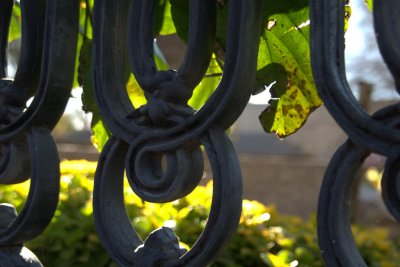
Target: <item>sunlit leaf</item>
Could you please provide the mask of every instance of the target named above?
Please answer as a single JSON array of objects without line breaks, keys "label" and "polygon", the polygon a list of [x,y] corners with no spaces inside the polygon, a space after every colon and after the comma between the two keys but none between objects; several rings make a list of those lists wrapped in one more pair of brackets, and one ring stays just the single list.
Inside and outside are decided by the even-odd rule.
[{"label": "sunlit leaf", "polygon": [[222,71],[214,55],[205,76],[200,83],[195,89],[192,96],[188,102],[189,105],[195,109],[199,109],[207,100],[217,87],[222,77]]},{"label": "sunlit leaf", "polygon": [[[257,67],[256,82],[253,89],[255,94],[263,91],[271,83],[275,82],[271,93],[274,100],[270,100],[270,106],[260,117],[260,121],[266,131],[276,133],[282,138],[295,132],[304,124],[310,113],[322,103],[317,94],[317,89],[313,80],[310,63],[309,44],[309,12],[308,1],[302,0],[293,0],[282,2],[266,0],[264,4],[264,14],[262,24],[262,30]],[[187,40],[189,1],[171,0],[173,20],[178,34],[183,40]],[[217,32],[216,41],[221,51],[217,52],[220,63],[224,58],[223,52],[225,48],[227,35],[228,11],[229,2],[225,2],[217,10]]]},{"label": "sunlit leaf", "polygon": [[10,42],[18,38],[20,38],[21,34],[21,24],[22,20],[21,15],[21,11],[20,6],[15,4],[13,8],[13,12],[12,14],[11,21],[10,25],[8,38],[9,42]]},{"label": "sunlit leaf", "polygon": [[[92,40],[84,38],[80,47],[78,74],[78,80],[79,84],[83,89],[82,100],[83,106],[83,110],[87,112],[91,112],[93,116],[92,119],[92,142],[100,152],[101,151],[106,142],[111,134],[111,133],[105,124],[102,118],[94,97],[94,90],[92,78],[92,51],[93,47]],[[137,108],[147,103],[144,93],[140,86],[137,82],[133,74],[127,73],[127,78],[126,87],[129,98],[133,106]],[[165,61],[164,57],[159,49],[155,45],[155,52],[154,56],[157,67],[160,70],[165,70],[169,69],[168,65]]]},{"label": "sunlit leaf", "polygon": [[176,31],[174,24],[172,20],[171,11],[171,5],[169,1],[170,0],[158,0],[158,2],[156,8],[156,16],[155,31],[155,35],[165,35],[174,34]]},{"label": "sunlit leaf", "polygon": [[131,74],[127,83],[127,89],[128,95],[132,104],[135,108],[138,108],[143,105],[147,103],[147,101],[144,95],[144,91],[142,90],[140,86],[137,82],[134,76],[134,75]]},{"label": "sunlit leaf", "polygon": [[93,4],[94,6],[93,0],[81,0],[79,12],[80,12],[80,17],[79,22],[80,20],[79,32],[82,36],[88,39],[92,39],[92,28],[93,20],[92,16]]},{"label": "sunlit leaf", "polygon": [[282,2],[277,3],[271,0],[265,5],[264,28],[261,37],[259,52],[257,77],[256,82],[256,91],[261,91],[267,86],[275,82],[271,89],[271,94],[272,98],[269,102],[270,106],[260,115],[260,121],[265,131],[275,133],[281,138],[289,135],[297,131],[306,121],[310,113],[322,103],[317,93],[317,89],[313,79],[310,62],[309,41],[309,14],[308,1],[286,1],[284,5]]},{"label": "sunlit leaf", "polygon": [[365,0],[365,2],[369,10],[372,11],[373,9],[373,0]]},{"label": "sunlit leaf", "polygon": [[93,114],[92,124],[91,129],[92,127],[92,135],[91,140],[93,144],[98,150],[100,153],[108,139],[111,134],[110,132],[104,123],[102,119],[98,118],[96,118]]},{"label": "sunlit leaf", "polygon": [[92,113],[92,120],[91,124],[92,134],[92,142],[97,149],[101,151],[107,140],[110,135],[110,132],[105,125],[101,116],[95,100],[94,94],[94,90],[92,78],[92,51],[93,47],[92,40],[88,39],[83,39],[79,54],[78,79],[77,78],[79,85],[83,88],[82,99],[82,109],[86,112]]},{"label": "sunlit leaf", "polygon": [[351,5],[350,7],[349,1],[346,1],[345,8],[345,31],[347,31],[349,24],[349,20],[351,16],[352,12]]},{"label": "sunlit leaf", "polygon": [[[215,55],[214,54],[207,71],[206,75],[200,83],[195,89],[191,98],[188,103],[191,106],[196,109],[199,109],[206,101],[216,88],[220,81],[222,76],[222,70],[219,64]],[[174,0],[170,0],[171,4],[171,12],[173,21],[175,25],[176,31],[181,39],[186,42],[188,37],[189,13],[189,1]],[[224,27],[223,23],[217,22],[217,32],[220,24]]]}]

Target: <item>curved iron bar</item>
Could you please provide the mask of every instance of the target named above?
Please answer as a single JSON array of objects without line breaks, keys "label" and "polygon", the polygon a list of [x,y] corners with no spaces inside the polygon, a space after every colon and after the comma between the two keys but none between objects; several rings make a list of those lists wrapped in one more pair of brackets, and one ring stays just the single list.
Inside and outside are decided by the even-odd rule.
[{"label": "curved iron bar", "polygon": [[[51,131],[62,114],[69,97],[72,84],[75,56],[65,57],[65,54],[75,55],[77,42],[79,1],[46,0],[21,0],[22,30],[21,53],[16,75],[14,80],[7,78],[5,72],[1,71],[0,90],[0,140],[1,144],[0,177],[0,184],[15,184],[26,180],[30,177],[31,184],[28,197],[22,210],[18,216],[12,206],[1,206],[0,215],[2,222],[0,226],[0,266],[41,266],[41,262],[25,248],[22,244],[40,234],[50,222],[58,203],[59,183],[60,172],[57,148],[51,135]],[[13,0],[5,0],[0,3],[1,23],[0,39],[1,70],[6,68],[6,52],[9,26],[13,4]],[[30,107],[25,107],[27,99],[34,92],[34,98]]]},{"label": "curved iron bar", "polygon": [[[177,71],[157,71],[153,56],[153,30],[154,0],[133,0],[130,7],[128,1],[97,0],[94,9],[94,79],[96,99],[101,112],[113,135],[102,152],[95,178],[94,201],[94,213],[96,229],[103,244],[116,262],[122,266],[153,266],[157,263],[161,266],[204,266],[213,259],[235,230],[240,216],[242,187],[239,165],[231,143],[224,132],[237,118],[247,103],[252,90],[256,67],[262,1],[247,1],[233,0],[229,2],[229,17],[225,67],[222,80],[210,98],[200,110],[195,111],[186,104],[193,90],[203,77],[211,58],[215,35],[215,20],[216,2],[212,0],[191,0],[188,46],[183,64]],[[186,196],[199,184],[203,170],[203,159],[200,147],[201,143],[205,147],[214,174],[214,192],[211,212],[206,228],[192,249],[186,253],[179,248],[176,238],[170,229],[162,228],[155,231],[143,242],[132,227],[125,211],[123,196],[123,177],[125,169],[131,187],[136,194],[144,200],[154,202],[168,202]],[[136,110],[129,101],[125,87],[125,62],[128,55],[133,73],[145,92],[148,103]],[[161,166],[161,160],[164,155],[167,163],[166,171]],[[129,41],[125,42],[127,34]]]},{"label": "curved iron bar", "polygon": [[351,190],[356,174],[365,158],[369,155],[368,151],[359,148],[350,141],[348,141],[336,152],[327,169],[321,188],[318,209],[318,233],[319,243],[324,260],[327,266],[366,266],[354,242],[351,230],[350,217],[350,206]]},{"label": "curved iron bar", "polygon": [[400,43],[400,2],[392,0],[387,1],[374,1],[374,23],[375,29],[378,34],[376,36],[381,53],[395,81],[397,91],[400,92],[400,66],[398,63],[400,60],[400,51],[398,47]]},{"label": "curved iron bar", "polygon": [[[311,14],[311,56],[314,77],[318,87],[319,93],[332,116],[349,136],[349,140],[335,154],[326,172],[320,194],[318,212],[318,229],[319,241],[323,257],[327,266],[367,266],[360,255],[354,242],[350,225],[350,194],[357,171],[366,157],[372,152],[387,156],[387,162],[381,183],[383,200],[390,213],[398,220],[400,219],[400,203],[399,166],[400,121],[399,120],[400,108],[399,104],[387,107],[370,116],[365,113],[352,94],[346,79],[344,64],[344,1],[340,0],[320,1],[312,0],[310,4]],[[397,91],[399,88],[400,60],[399,39],[400,19],[398,15],[400,11],[400,3],[396,1],[384,1],[374,0],[374,19],[376,35],[382,55],[396,81]]]},{"label": "curved iron bar", "polygon": [[[398,174],[399,163],[398,165],[399,149],[395,143],[390,150],[386,152],[387,162],[386,160],[385,169],[381,181],[381,185],[382,197],[386,206],[388,210],[395,219],[400,222],[400,192]],[[373,115],[374,118],[396,129],[400,129],[400,104],[395,104],[382,109],[377,112]]]},{"label": "curved iron bar", "polygon": [[128,41],[132,70],[138,82],[146,93],[157,95],[160,98],[173,103],[182,104],[186,104],[192,94],[193,89],[202,79],[207,70],[211,58],[215,40],[216,6],[213,0],[203,0],[191,1],[190,8],[190,14],[188,46],[183,63],[177,71],[157,71],[154,60],[153,44],[153,17],[155,5],[155,1],[146,1],[134,0],[131,5],[129,17],[129,37]]},{"label": "curved iron bar", "polygon": [[[369,150],[361,148],[355,144],[349,139],[335,154],[330,163],[326,171],[320,194],[318,212],[318,233],[321,250],[325,261],[328,266],[367,266],[358,251],[353,238],[350,225],[351,199],[352,187],[363,162],[370,153]],[[398,146],[395,146],[385,154],[388,158],[382,182],[382,194],[386,205],[391,214],[398,220],[400,219],[399,198],[400,195],[398,173],[399,170],[398,161],[400,151]],[[374,118],[395,128],[399,128],[400,122],[398,115],[400,110],[400,105],[397,104],[383,109],[374,114]]]},{"label": "curved iron bar", "polygon": [[[391,144],[400,142],[400,132],[368,116],[359,104],[352,93],[346,79],[344,61],[344,0],[318,1],[314,0],[310,2],[311,29],[310,38],[312,65],[314,78],[318,88],[319,94],[324,101],[325,105],[331,114],[353,141],[358,145],[383,154],[390,149]],[[388,2],[376,1],[374,12],[386,5],[391,4]],[[392,46],[392,50],[397,50],[393,43],[386,43]],[[383,20],[391,18],[394,16],[389,16],[381,19]],[[396,10],[396,6],[392,6],[390,10]],[[399,16],[395,19],[399,20]]]}]

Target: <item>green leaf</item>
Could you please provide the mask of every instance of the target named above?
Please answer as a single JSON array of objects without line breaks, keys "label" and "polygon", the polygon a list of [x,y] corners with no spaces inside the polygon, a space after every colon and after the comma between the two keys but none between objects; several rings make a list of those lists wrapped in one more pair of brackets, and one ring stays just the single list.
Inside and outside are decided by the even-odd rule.
[{"label": "green leaf", "polygon": [[[86,40],[92,40],[92,16],[93,0],[81,0],[79,8],[79,30],[77,47],[80,49],[84,46],[87,46],[88,44]],[[73,84],[73,88],[80,86],[83,84],[77,80],[82,77],[79,73],[79,68],[81,64],[80,58],[82,51],[76,54],[75,73]],[[89,52],[88,50],[87,55],[90,56],[90,60],[85,60],[88,62],[85,62],[86,65],[91,64],[91,46]],[[86,49],[86,47],[83,48]]]},{"label": "green leaf", "polygon": [[80,47],[78,62],[78,72],[77,79],[79,86],[88,86],[92,87],[91,74],[92,53],[93,47],[92,40],[86,38],[82,40]]},{"label": "green leaf", "polygon": [[20,38],[21,34],[21,10],[19,5],[15,4],[14,4],[9,31],[8,40],[10,42],[18,38]]},{"label": "green leaf", "polygon": [[108,129],[103,121],[100,117],[97,117],[93,114],[91,129],[92,127],[92,136],[91,140],[93,144],[98,150],[100,152],[101,152],[108,139],[111,135],[111,133]]},{"label": "green leaf", "polygon": [[349,19],[350,19],[352,12],[352,10],[348,0],[347,2],[346,0],[345,9],[345,31],[347,31],[349,23]]},{"label": "green leaf", "polygon": [[[222,69],[215,55],[214,54],[211,61],[205,77],[203,79],[195,89],[191,98],[188,102],[189,105],[195,109],[199,109],[207,100],[214,91],[218,85],[221,79],[222,75]],[[176,29],[177,34],[183,41],[187,42],[188,37],[189,13],[189,1],[175,0],[170,0],[171,6],[171,11],[172,19]],[[224,23],[220,23],[218,20],[217,25],[221,25],[217,30],[224,27]],[[218,17],[221,18],[222,16]]]},{"label": "green leaf", "polygon": [[[110,131],[107,127],[102,118],[94,97],[94,91],[92,77],[91,72],[92,74],[92,51],[93,47],[92,40],[83,38],[82,44],[80,48],[78,74],[78,83],[83,89],[82,99],[83,107],[82,107],[85,112],[91,112],[93,116],[91,125],[92,131],[92,142],[100,152],[111,135]],[[131,102],[134,107],[137,108],[147,103],[144,92],[141,88],[132,74],[127,73],[127,79],[126,86],[128,95]],[[165,70],[169,68],[160,50],[156,50],[155,57],[156,64],[158,69]]]},{"label": "green leaf", "polygon": [[137,82],[134,76],[135,75],[130,74],[127,84],[127,89],[128,95],[132,104],[135,108],[138,108],[143,105],[147,103],[147,101],[144,95],[144,91],[142,90],[140,86]]},{"label": "green leaf", "polygon": [[83,39],[82,44],[80,47],[79,57],[78,72],[77,79],[79,86],[81,86],[83,90],[82,97],[82,105],[83,103],[82,109],[87,113],[92,111],[93,115],[92,124],[96,124],[97,121],[93,122],[96,117],[100,118],[99,113],[100,115],[95,99],[94,94],[94,90],[92,78],[92,51],[93,47],[92,40],[88,39]]},{"label": "green leaf", "polygon": [[260,115],[259,119],[265,131],[271,133],[275,133],[281,138],[285,137],[297,131],[306,121],[310,113],[322,104],[322,102],[317,93],[317,89],[313,79],[310,62],[309,41],[309,14],[308,1],[286,1],[284,5],[282,2],[277,3],[269,0],[265,6],[263,31],[261,37],[256,78],[255,93],[260,92],[267,86],[275,82],[271,89],[271,94],[272,98],[269,102],[270,106],[265,109]]},{"label": "green leaf", "polygon": [[188,104],[195,109],[200,109],[202,105],[206,102],[210,95],[214,92],[218,85],[222,77],[222,70],[216,59],[215,55],[214,55],[208,68],[206,75],[200,83],[195,89],[191,98],[189,99]]},{"label": "green leaf", "polygon": [[167,0],[158,0],[156,4],[155,19],[154,34],[155,35],[153,36],[174,34],[176,31],[174,24],[172,20],[171,11],[171,5],[169,1]]},{"label": "green leaf", "polygon": [[365,0],[365,2],[369,10],[372,11],[373,9],[373,0]]},{"label": "green leaf", "polygon": [[83,89],[82,98],[83,107],[81,108],[86,112],[92,112],[92,120],[91,124],[92,134],[92,143],[100,152],[104,146],[110,135],[110,132],[103,121],[96,103],[94,95],[94,90],[92,78],[92,51],[93,47],[92,40],[84,38],[80,47],[79,59],[78,72],[78,76],[77,80],[79,84]]},{"label": "green leaf", "polygon": [[176,31],[178,35],[183,41],[187,42],[188,38],[188,28],[189,22],[188,24],[189,16],[189,1],[185,0],[170,0],[171,8],[171,12],[172,18]]},{"label": "green leaf", "polygon": [[79,22],[80,22],[79,32],[81,36],[87,39],[92,39],[92,18],[93,20],[92,10],[94,5],[94,1],[92,0],[81,0],[80,3],[80,7],[79,12],[80,12],[79,16],[80,16]]},{"label": "green leaf", "polygon": [[[134,107],[137,108],[147,103],[147,99],[145,97],[144,92],[138,83],[133,74],[129,73],[129,74],[126,86],[128,95],[131,102]],[[169,68],[168,64],[166,62],[161,50],[160,51],[156,45],[156,47],[154,55],[155,62],[158,70],[168,70]]]},{"label": "green leaf", "polygon": [[[304,0],[275,1],[271,0],[264,0],[262,29],[257,68],[256,81],[254,88],[254,94],[261,92],[271,83],[275,82],[271,93],[274,99],[270,101],[270,107],[260,115],[260,121],[266,131],[275,133],[281,137],[287,136],[298,130],[306,121],[310,113],[322,103],[317,93],[311,70],[309,48],[309,12],[308,1]],[[216,41],[219,48],[216,52],[220,65],[224,60],[224,53],[226,44],[228,16],[228,2],[223,2],[217,10],[217,20]],[[188,32],[188,23],[189,1],[171,0],[172,7],[171,11],[173,20],[178,34],[182,40],[187,40]],[[208,88],[207,92],[212,90]]]}]

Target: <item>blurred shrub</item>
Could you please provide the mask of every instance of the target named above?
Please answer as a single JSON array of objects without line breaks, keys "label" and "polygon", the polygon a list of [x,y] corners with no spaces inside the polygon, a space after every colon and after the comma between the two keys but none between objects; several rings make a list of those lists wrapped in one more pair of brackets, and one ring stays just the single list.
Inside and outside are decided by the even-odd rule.
[{"label": "blurred shrub", "polygon": [[[321,258],[316,236],[316,223],[314,218],[305,221],[297,217],[278,214],[273,206],[267,206],[255,201],[244,200],[241,220],[237,233],[211,266],[247,267],[270,266],[284,267],[307,266],[313,267],[324,266]],[[61,164],[61,189],[59,206],[51,224],[42,235],[26,244],[41,260],[45,266],[72,267],[91,267],[116,266],[110,259],[102,247],[94,229],[92,214],[92,197],[93,179],[96,163],[84,161],[66,161]],[[134,226],[141,237],[145,238],[152,230],[162,226],[172,227],[181,240],[183,246],[191,246],[201,233],[205,225],[209,212],[212,193],[212,183],[205,186],[200,186],[191,194],[183,199],[164,204],[156,204],[143,202],[130,191],[129,186],[125,187],[126,208]],[[398,252],[399,243],[389,239],[387,230],[378,228],[371,228],[365,229],[355,225],[353,228],[358,246],[368,266],[381,266],[385,267],[398,266],[400,262],[400,256]],[[11,203],[21,210],[29,188],[29,182],[17,185],[0,187],[0,198],[2,202]]]}]

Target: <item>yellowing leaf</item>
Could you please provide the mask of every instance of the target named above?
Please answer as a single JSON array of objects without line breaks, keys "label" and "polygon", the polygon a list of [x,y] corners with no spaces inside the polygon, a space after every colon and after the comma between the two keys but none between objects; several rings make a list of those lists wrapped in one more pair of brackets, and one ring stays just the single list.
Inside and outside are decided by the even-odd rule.
[{"label": "yellowing leaf", "polygon": [[294,85],[292,86],[288,85],[288,87],[284,93],[277,99],[270,100],[270,106],[260,114],[259,118],[265,131],[276,133],[281,138],[285,137],[293,133],[302,127],[310,113],[317,107],[322,104],[321,100],[316,96],[314,102],[310,102],[310,98],[307,97],[306,93],[312,94],[314,91],[301,91],[298,86]]},{"label": "yellowing leaf", "polygon": [[143,105],[147,103],[147,101],[144,95],[144,91],[142,90],[140,86],[137,82],[134,76],[131,74],[127,84],[127,90],[129,98],[132,104],[135,108],[138,108]]},{"label": "yellowing leaf", "polygon": [[191,98],[189,99],[188,104],[195,109],[199,109],[206,102],[210,95],[214,92],[222,78],[222,70],[217,61],[214,54],[213,57],[208,68],[206,75],[200,83],[195,89]]},{"label": "yellowing leaf", "polygon": [[259,117],[261,123],[265,131],[271,133],[275,133],[282,138],[287,136],[297,131],[305,122],[311,112],[322,104],[322,102],[317,93],[317,89],[313,79],[311,68],[309,46],[309,9],[306,1],[301,0],[299,1],[289,1],[284,5],[281,3],[270,3],[266,8],[271,8],[271,11],[267,12],[264,21],[264,29],[261,37],[256,79],[256,85],[255,92],[259,92],[272,83],[276,83],[271,87],[271,95],[272,97],[266,110],[261,113]]},{"label": "yellowing leaf", "polygon": [[373,0],[365,0],[365,2],[369,10],[372,11],[373,9]]}]

